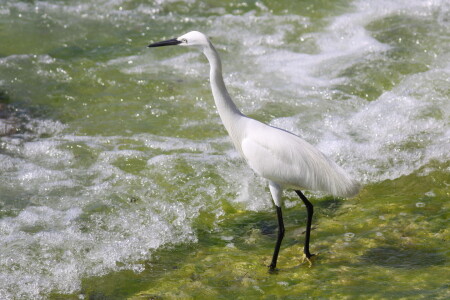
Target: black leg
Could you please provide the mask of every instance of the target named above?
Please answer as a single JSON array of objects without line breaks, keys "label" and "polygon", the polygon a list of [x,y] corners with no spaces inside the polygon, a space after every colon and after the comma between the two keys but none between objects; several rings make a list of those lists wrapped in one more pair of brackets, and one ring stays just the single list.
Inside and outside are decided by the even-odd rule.
[{"label": "black leg", "polygon": [[307,209],[307,219],[306,232],[304,248],[304,253],[308,261],[314,255],[311,255],[309,248],[310,236],[312,220],[313,212],[313,206],[300,190],[296,190],[296,192],[300,198],[301,198],[305,205]]},{"label": "black leg", "polygon": [[269,269],[270,271],[274,271],[276,267],[278,255],[283,237],[284,237],[285,230],[283,220],[281,207],[276,206],[277,215],[278,221],[278,235],[276,244],[271,264],[269,265]]}]

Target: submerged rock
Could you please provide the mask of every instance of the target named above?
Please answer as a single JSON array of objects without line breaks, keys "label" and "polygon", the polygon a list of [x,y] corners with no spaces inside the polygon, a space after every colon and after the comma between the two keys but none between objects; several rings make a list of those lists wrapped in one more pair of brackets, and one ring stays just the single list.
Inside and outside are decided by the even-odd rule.
[{"label": "submerged rock", "polygon": [[18,132],[19,130],[20,124],[19,126],[19,121],[12,113],[12,109],[7,105],[8,104],[0,103],[0,136],[6,136],[14,134]]}]

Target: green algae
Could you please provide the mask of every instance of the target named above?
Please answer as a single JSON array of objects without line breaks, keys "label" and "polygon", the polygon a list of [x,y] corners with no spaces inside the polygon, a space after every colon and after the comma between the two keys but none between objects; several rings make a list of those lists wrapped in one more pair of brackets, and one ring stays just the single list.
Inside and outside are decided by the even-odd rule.
[{"label": "green algae", "polygon": [[[312,236],[312,251],[318,254],[311,267],[306,263],[301,263],[302,243],[305,213],[298,207],[286,209],[287,234],[283,243],[276,274],[269,274],[267,268],[275,238],[273,229],[264,235],[259,218],[275,223],[274,216],[267,213],[253,215],[248,213],[234,214],[223,225],[222,232],[229,240],[191,253],[182,264],[162,277],[149,284],[149,288],[134,295],[129,299],[147,299],[155,296],[164,299],[249,299],[253,298],[276,299],[316,298],[321,299],[354,299],[358,298],[387,299],[398,298],[419,299],[444,299],[450,295],[446,275],[449,269],[449,253],[447,245],[450,236],[447,226],[450,190],[447,185],[448,173],[436,171],[425,177],[416,174],[365,187],[361,194],[355,198],[344,201],[324,201],[315,199],[316,211]],[[244,234],[241,227],[253,227]],[[297,216],[300,220],[299,224],[294,223]]]},{"label": "green algae", "polygon": [[[275,273],[269,273],[267,267],[270,262],[276,235],[276,220],[274,211],[252,212],[229,209],[217,228],[210,225],[214,218],[205,212],[198,217],[197,224],[198,243],[175,245],[156,251],[149,260],[141,262],[146,268],[140,272],[122,271],[101,277],[87,278],[83,283],[81,294],[88,299],[296,299],[445,299],[450,296],[447,276],[449,269],[448,241],[450,234],[448,227],[450,189],[448,187],[448,173],[444,170],[449,166],[437,164],[438,168],[425,176],[418,173],[366,186],[358,196],[352,199],[315,198],[310,197],[315,206],[312,236],[311,251],[316,254],[312,266],[302,262],[302,249],[306,216],[305,208],[298,205],[284,209],[286,232],[279,258],[278,269]],[[72,296],[53,295],[53,299],[68,298]],[[296,201],[293,194],[287,194],[288,201]]]},{"label": "green algae", "polygon": [[[65,10],[37,12],[33,5],[29,11],[14,9],[0,21],[2,40],[0,58],[11,56],[14,62],[1,65],[0,102],[44,119],[54,119],[64,124],[70,137],[58,147],[73,154],[71,166],[77,166],[76,182],[89,187],[98,174],[87,171],[99,160],[101,153],[116,150],[131,150],[129,154],[113,158],[110,165],[125,173],[142,177],[126,181],[126,188],[104,201],[85,206],[79,218],[81,231],[89,234],[93,214],[109,215],[124,207],[149,205],[148,196],[168,195],[163,201],[188,206],[195,197],[208,204],[192,220],[197,241],[188,244],[170,243],[155,251],[149,250],[148,258],[135,262],[136,269],[117,261],[117,271],[90,278],[80,270],[81,288],[74,294],[51,294],[50,299],[358,299],[449,299],[448,203],[450,198],[448,163],[431,162],[411,175],[366,185],[355,199],[341,199],[310,197],[315,206],[311,246],[311,251],[317,254],[311,267],[301,261],[306,211],[293,193],[286,193],[285,223],[287,232],[282,245],[277,272],[269,275],[267,267],[273,251],[277,228],[275,212],[271,210],[246,211],[232,201],[233,191],[227,192],[227,182],[210,163],[193,167],[187,158],[175,157],[163,171],[160,166],[146,164],[149,158],[164,155],[202,152],[195,149],[154,149],[142,140],[129,137],[141,134],[206,141],[219,153],[229,151],[229,144],[218,142],[227,134],[218,120],[207,83],[202,83],[207,73],[205,58],[191,58],[200,63],[199,74],[191,77],[169,68],[156,74],[148,64],[175,57],[184,50],[170,49],[165,52],[147,54],[145,46],[153,39],[194,29],[208,30],[215,17],[227,14],[231,17],[262,17],[250,25],[238,20],[233,24],[214,25],[211,30],[223,58],[225,77],[240,72],[253,77],[257,61],[248,54],[230,58],[234,51],[239,54],[250,46],[241,44],[245,39],[220,41],[219,27],[231,31],[240,26],[252,26],[251,35],[270,36],[280,25],[283,29],[281,43],[266,48],[312,54],[321,53],[313,35],[327,29],[334,17],[353,9],[351,1],[233,1],[221,2],[211,1],[166,2],[157,16],[162,18],[175,11],[174,17],[159,23],[147,15],[133,14],[128,19],[119,13],[95,20],[90,12],[87,16],[69,15]],[[331,100],[357,98],[373,101],[396,87],[409,76],[432,70],[436,57],[446,52],[438,17],[417,14],[414,18],[398,12],[368,24],[364,27],[373,38],[390,47],[385,53],[367,55],[333,76],[348,79],[331,87]],[[28,205],[41,205],[49,197],[78,199],[81,187],[61,186],[38,198],[26,189],[1,187],[0,217],[13,217]],[[279,118],[296,116],[310,104],[300,104],[304,99],[290,102],[292,90],[270,94],[274,101],[256,97],[259,105],[238,105],[250,111],[249,115],[266,122]],[[424,102],[434,97],[448,99],[448,81],[438,73],[423,80],[430,83],[422,86],[408,86],[408,95],[423,97]],[[413,152],[418,149],[425,150],[434,136],[417,135],[403,142],[386,145],[388,151]],[[431,120],[446,120],[446,111],[436,103],[419,116]],[[230,90],[239,104],[253,95],[234,82]],[[118,1],[112,6],[138,10],[143,1]],[[26,234],[34,234],[47,229],[39,226],[23,227]],[[220,192],[210,193],[197,191],[198,186],[208,190],[212,185]],[[286,20],[271,19],[264,25],[267,15],[286,16]],[[72,141],[72,135],[93,137],[85,141]],[[158,193],[145,185],[149,179],[158,187]],[[92,145],[92,139],[103,140],[97,148]],[[68,166],[62,163],[48,168],[64,169]],[[44,133],[36,139],[48,139],[52,134]],[[116,143],[107,142],[108,136],[115,137]],[[67,207],[78,204],[64,203],[57,207]],[[14,203],[15,210],[9,210],[9,203]],[[300,117],[318,118],[317,114]],[[132,70],[142,64],[142,70]],[[394,164],[385,167],[389,171]]]}]

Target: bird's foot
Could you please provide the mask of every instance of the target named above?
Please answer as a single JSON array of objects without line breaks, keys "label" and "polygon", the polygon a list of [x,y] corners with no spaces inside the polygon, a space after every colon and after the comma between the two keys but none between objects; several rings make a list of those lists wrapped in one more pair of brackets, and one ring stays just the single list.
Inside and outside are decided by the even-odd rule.
[{"label": "bird's foot", "polygon": [[317,255],[315,254],[303,254],[302,263],[301,261],[302,265],[306,260],[308,262],[310,269],[312,266],[312,264],[315,257],[317,257]]},{"label": "bird's foot", "polygon": [[269,268],[269,272],[270,274],[274,274],[278,273],[278,270],[275,265],[271,264],[267,267]]}]

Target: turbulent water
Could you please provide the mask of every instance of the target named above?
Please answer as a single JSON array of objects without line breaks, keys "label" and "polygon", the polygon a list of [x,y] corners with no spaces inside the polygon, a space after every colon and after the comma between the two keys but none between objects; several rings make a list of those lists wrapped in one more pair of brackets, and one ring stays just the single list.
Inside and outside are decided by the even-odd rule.
[{"label": "turbulent water", "polygon": [[[126,270],[139,274],[149,268],[147,262],[160,249],[173,249],[177,256],[177,245],[197,245],[200,230],[208,230],[213,236],[231,211],[252,212],[272,212],[272,203],[264,181],[253,174],[233,149],[217,115],[209,88],[207,60],[197,50],[185,48],[146,49],[148,43],[178,36],[192,30],[200,30],[209,36],[222,56],[225,81],[233,98],[245,114],[300,135],[336,161],[368,187],[381,186],[412,174],[426,179],[436,170],[448,174],[450,139],[449,115],[450,111],[450,4],[446,1],[226,1],[116,0],[88,1],[8,1],[0,0],[0,299],[29,299],[46,298],[53,294],[79,294],[85,279]],[[436,196],[431,186],[427,196]]]}]

